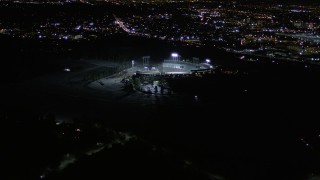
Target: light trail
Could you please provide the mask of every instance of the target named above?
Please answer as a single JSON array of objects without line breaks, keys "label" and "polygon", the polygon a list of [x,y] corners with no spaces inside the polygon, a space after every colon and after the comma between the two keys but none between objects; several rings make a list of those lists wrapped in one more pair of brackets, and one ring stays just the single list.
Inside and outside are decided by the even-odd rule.
[{"label": "light trail", "polygon": [[134,33],[136,32],[132,31],[126,27],[122,21],[113,14],[113,15],[115,19],[117,24],[126,32],[132,34],[136,34]]}]

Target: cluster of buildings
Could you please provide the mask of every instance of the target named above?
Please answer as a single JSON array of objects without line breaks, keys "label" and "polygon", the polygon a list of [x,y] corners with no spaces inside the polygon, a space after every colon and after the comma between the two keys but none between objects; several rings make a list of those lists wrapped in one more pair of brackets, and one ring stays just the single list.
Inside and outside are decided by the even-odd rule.
[{"label": "cluster of buildings", "polygon": [[[63,40],[77,41],[82,40],[92,40],[120,34],[157,39],[190,46],[213,46],[237,53],[302,61],[318,61],[320,50],[320,8],[316,6],[289,5],[270,3],[260,3],[248,4],[235,1],[142,1],[122,1],[116,0],[94,1],[77,1],[73,0],[57,1],[29,1],[0,1],[0,9],[13,9],[24,12],[20,9],[31,9],[30,13],[22,17],[9,18],[5,17],[0,18],[0,34],[5,34],[21,38],[29,38]],[[33,10],[34,6],[41,8],[48,9],[49,13],[45,13]],[[69,10],[73,8],[81,8],[81,13]],[[57,11],[57,6],[65,7]],[[36,15],[43,17],[32,19]],[[26,22],[20,19],[27,18]]]}]

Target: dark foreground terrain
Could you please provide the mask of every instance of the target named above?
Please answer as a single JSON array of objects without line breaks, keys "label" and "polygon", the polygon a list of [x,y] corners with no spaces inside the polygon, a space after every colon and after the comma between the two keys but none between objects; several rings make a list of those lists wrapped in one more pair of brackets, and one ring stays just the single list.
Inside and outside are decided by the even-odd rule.
[{"label": "dark foreground terrain", "polygon": [[[1,126],[1,160],[4,179],[74,179],[78,178],[93,179],[107,178],[112,179],[234,179],[307,179],[320,174],[320,131],[318,117],[319,89],[318,85],[320,74],[319,67],[297,63],[266,60],[258,62],[240,62],[231,55],[204,49],[195,49],[196,56],[205,53],[216,58],[219,65],[244,72],[245,74],[226,77],[216,77],[198,81],[180,81],[175,83],[177,94],[169,96],[150,97],[152,103],[136,104],[131,102],[121,103],[71,96],[69,92],[65,94],[43,91],[29,92],[27,86],[18,86],[23,82],[62,70],[68,61],[77,61],[81,58],[114,58],[120,61],[125,58],[120,56],[121,43],[115,45],[113,50],[102,49],[103,45],[98,46],[97,51],[83,51],[87,44],[62,53],[47,52],[51,44],[43,46],[36,43],[29,47],[30,42],[24,43],[4,38],[5,45],[1,44],[3,52],[1,78],[3,88],[0,114]],[[128,60],[145,54],[134,50],[144,47],[144,41],[137,45],[128,44]],[[160,59],[157,42],[151,42],[150,52]],[[69,116],[70,121],[65,122],[58,116],[62,108],[64,114],[78,112]],[[188,48],[172,47],[183,52],[191,53]],[[41,106],[52,107],[41,112]],[[170,47],[162,52],[170,53]],[[141,98],[148,96],[140,93]]]}]

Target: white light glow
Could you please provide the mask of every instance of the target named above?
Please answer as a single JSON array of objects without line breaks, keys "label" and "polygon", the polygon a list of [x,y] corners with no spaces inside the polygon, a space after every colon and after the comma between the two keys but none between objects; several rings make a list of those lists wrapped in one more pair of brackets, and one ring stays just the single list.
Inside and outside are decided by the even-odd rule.
[{"label": "white light glow", "polygon": [[171,56],[174,57],[178,57],[178,54],[176,53],[172,53]]}]

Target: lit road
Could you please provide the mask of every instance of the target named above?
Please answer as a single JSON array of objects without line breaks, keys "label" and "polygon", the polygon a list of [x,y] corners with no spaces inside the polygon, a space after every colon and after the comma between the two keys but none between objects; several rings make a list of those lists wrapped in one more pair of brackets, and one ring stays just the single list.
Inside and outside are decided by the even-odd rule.
[{"label": "lit road", "polygon": [[130,34],[134,34],[135,32],[128,29],[124,24],[124,22],[123,22],[113,14],[113,15],[115,19],[117,24],[126,32]]}]

